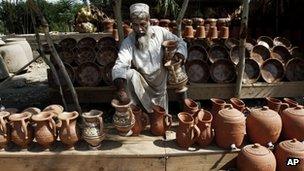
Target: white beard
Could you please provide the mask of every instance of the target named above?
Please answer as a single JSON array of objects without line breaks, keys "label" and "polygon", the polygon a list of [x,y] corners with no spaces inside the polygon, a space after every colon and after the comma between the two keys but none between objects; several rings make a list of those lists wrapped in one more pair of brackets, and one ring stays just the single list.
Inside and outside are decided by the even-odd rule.
[{"label": "white beard", "polygon": [[136,36],[136,41],[135,39],[136,43],[136,47],[141,51],[145,51],[148,50],[149,46],[149,42],[150,42],[151,35],[149,31],[148,30],[146,34],[139,37]]}]

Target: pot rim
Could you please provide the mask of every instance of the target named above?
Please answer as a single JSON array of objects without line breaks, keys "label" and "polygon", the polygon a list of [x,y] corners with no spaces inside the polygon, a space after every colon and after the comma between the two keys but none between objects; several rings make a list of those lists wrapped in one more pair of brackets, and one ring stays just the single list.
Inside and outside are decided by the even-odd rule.
[{"label": "pot rim", "polygon": [[51,105],[50,105],[43,109],[43,111],[52,111],[52,109],[54,112],[54,109],[51,108],[53,107],[59,107],[61,111],[61,114],[64,110],[63,106],[57,104],[53,104]]},{"label": "pot rim", "polygon": [[6,111],[0,111],[0,117],[4,118],[10,115],[10,112]]},{"label": "pot rim", "polygon": [[100,117],[103,115],[103,111],[93,109],[88,112],[83,112],[81,116],[85,118],[89,118],[88,119]]},{"label": "pot rim", "polygon": [[[179,114],[178,112],[178,117],[179,121],[184,123],[187,124],[192,124],[194,121],[194,119],[189,113],[185,112],[180,112]],[[185,117],[185,120],[182,120],[181,117]],[[189,119],[191,120],[189,121],[184,121],[188,119]]]},{"label": "pot rim", "polygon": [[67,119],[71,120],[76,119],[79,115],[77,111],[74,111],[70,112],[63,112],[59,114],[58,115],[57,117],[61,120],[69,120]]},{"label": "pot rim", "polygon": [[31,118],[32,120],[37,121],[46,121],[50,119],[54,116],[56,115],[52,112],[50,111],[43,111],[37,114],[38,115],[33,115]]},{"label": "pot rim", "polygon": [[130,99],[129,102],[126,104],[124,104],[120,105],[120,102],[116,99],[112,99],[111,104],[114,108],[128,108],[132,103],[132,102]]},{"label": "pot rim", "polygon": [[24,112],[20,113],[16,113],[12,114],[9,116],[9,120],[14,121],[19,121],[31,118],[32,114],[28,112]]}]

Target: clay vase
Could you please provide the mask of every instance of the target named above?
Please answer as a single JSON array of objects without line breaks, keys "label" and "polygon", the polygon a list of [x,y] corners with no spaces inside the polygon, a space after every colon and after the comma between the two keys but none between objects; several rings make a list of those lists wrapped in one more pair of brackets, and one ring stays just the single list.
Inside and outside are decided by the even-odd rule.
[{"label": "clay vase", "polygon": [[269,109],[273,110],[279,113],[280,115],[281,111],[282,111],[287,108],[289,107],[288,103],[284,103],[280,100],[275,98],[270,97],[266,97],[267,103],[267,107],[268,105]]},{"label": "clay vase", "polygon": [[139,107],[135,105],[131,105],[131,108],[133,113],[135,117],[135,123],[132,129],[133,134],[132,135],[138,136],[146,127],[148,123],[149,119],[148,115],[142,111]]},{"label": "clay vase", "polygon": [[241,113],[242,112],[245,110],[245,103],[241,100],[237,98],[231,98],[230,101],[234,108],[238,109]]},{"label": "clay vase", "polygon": [[11,140],[17,145],[23,149],[28,147],[28,146],[32,141],[34,139],[33,132],[34,134],[33,129],[29,123],[30,123],[31,114],[28,112],[25,112],[21,113],[16,113],[9,116],[9,120],[11,121]]},{"label": "clay vase", "polygon": [[225,106],[227,107],[219,111],[217,117],[216,116],[215,129],[215,133],[216,131],[215,137],[217,145],[222,148],[228,149],[238,147],[240,147],[243,141],[246,131],[245,116],[241,112],[234,108],[233,108],[231,104]]},{"label": "clay vase", "polygon": [[164,108],[160,106],[156,105],[154,105],[153,108],[153,113],[150,119],[150,130],[153,135],[162,136],[164,136],[166,131],[171,127],[172,123],[172,116],[169,114],[167,114]]},{"label": "clay vase", "polygon": [[217,115],[220,110],[224,109],[224,108],[226,104],[227,103],[223,100],[218,98],[212,98],[210,99],[212,103],[211,113],[213,116],[212,125],[213,129],[215,126],[215,120]]},{"label": "clay vase", "polygon": [[289,107],[295,107],[299,105],[298,102],[295,101],[289,98],[283,98],[283,101],[289,105]]},{"label": "clay vase", "polygon": [[282,111],[281,118],[282,116],[283,128],[283,135],[284,135],[286,139],[290,139],[295,138],[299,140],[300,141],[304,141],[304,110],[303,106],[298,105],[297,107],[292,108],[288,108]]},{"label": "clay vase", "polygon": [[276,160],[274,154],[267,148],[257,143],[253,144],[244,146],[238,155],[237,160],[237,169],[240,171],[275,171],[276,169]]},{"label": "clay vase", "polygon": [[174,88],[176,93],[179,93],[187,91],[188,87],[187,89],[186,85],[188,81],[188,77],[187,74],[183,70],[181,66],[182,64],[182,59],[177,59],[179,60],[172,59],[174,60],[170,60],[164,64],[165,67],[168,71],[169,72],[168,81],[169,86],[173,88],[173,90]]},{"label": "clay vase", "polygon": [[35,130],[35,138],[38,144],[45,148],[50,148],[51,145],[56,141],[57,137],[57,133],[56,124],[52,117],[54,117],[55,114],[51,112],[39,112],[41,113],[32,116],[32,120],[36,123]]},{"label": "clay vase", "polygon": [[264,146],[272,146],[272,144],[276,143],[280,135],[282,128],[282,121],[280,116],[277,112],[270,109],[266,106],[264,106],[261,108],[250,110],[250,114],[248,115],[246,123],[247,131],[249,137],[252,143],[258,143]]},{"label": "clay vase", "polygon": [[79,116],[78,112],[74,111],[72,112],[63,112],[58,115],[58,117],[62,123],[60,128],[59,131],[59,136],[62,143],[65,144],[66,148],[68,149],[73,147],[76,142],[80,139],[80,133],[76,124],[77,118]]},{"label": "clay vase", "polygon": [[102,117],[103,112],[98,110],[91,110],[91,111],[83,113],[82,116],[82,117],[84,120],[84,127],[82,132],[82,136],[87,143],[88,143],[90,148],[94,150],[98,149],[100,147],[101,143],[104,139],[105,138],[104,125]]},{"label": "clay vase", "polygon": [[33,115],[39,114],[41,111],[39,108],[33,107],[29,107],[25,109],[21,112],[28,112],[32,114]]},{"label": "clay vase", "polygon": [[[184,109],[183,111],[189,114],[193,117],[194,120],[196,120],[197,116],[198,112],[199,112],[199,108],[196,102],[193,100],[189,98],[185,98],[187,99],[184,99],[183,103]],[[195,121],[195,122],[196,124],[197,122]]]},{"label": "clay vase", "polygon": [[135,124],[135,118],[130,106],[132,102],[130,100],[129,102],[125,104],[121,104],[117,99],[113,99],[111,103],[111,104],[115,109],[116,111],[113,117],[113,122],[116,129],[121,136],[127,136],[132,135],[132,128]]},{"label": "clay vase", "polygon": [[167,40],[162,43],[162,47],[164,50],[164,54],[163,59],[164,63],[165,63],[170,60],[173,59],[174,56],[176,51],[177,45],[177,41],[171,40]]},{"label": "clay vase", "polygon": [[10,114],[9,112],[4,111],[0,111],[0,150],[6,147],[7,144],[10,140],[10,132],[9,125],[7,119]]},{"label": "clay vase", "polygon": [[209,145],[212,141],[215,135],[215,134],[214,130],[211,127],[211,123],[213,119],[212,114],[208,111],[201,109],[198,113],[197,118],[197,122],[198,120],[197,126],[200,130],[201,133],[197,139],[198,144],[203,148]]},{"label": "clay vase", "polygon": [[[304,144],[295,139],[291,139],[293,140],[288,140],[280,142],[276,149],[274,153],[277,161],[277,170],[280,171],[303,171],[304,165]],[[295,158],[299,159],[298,164],[293,166],[291,165],[287,166],[288,159],[292,159],[290,158]]]},{"label": "clay vase", "polygon": [[192,116],[188,113],[184,112],[180,112],[178,115],[179,123],[176,134],[176,140],[180,148],[188,149],[191,145],[193,145],[200,134],[200,130],[199,129],[195,124],[195,122]]},{"label": "clay vase", "polygon": [[104,31],[105,32],[112,33],[113,32],[114,20],[112,19],[106,19],[101,23],[103,23]]},{"label": "clay vase", "polygon": [[64,109],[61,105],[53,104],[55,105],[50,105],[46,107],[43,111],[53,112],[56,116],[57,116],[64,111]]}]

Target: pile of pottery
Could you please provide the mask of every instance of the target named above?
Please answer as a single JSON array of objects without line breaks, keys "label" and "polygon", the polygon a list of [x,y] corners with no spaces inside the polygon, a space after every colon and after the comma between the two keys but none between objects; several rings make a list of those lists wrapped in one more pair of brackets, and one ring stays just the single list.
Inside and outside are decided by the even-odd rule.
[{"label": "pile of pottery", "polygon": [[[85,37],[78,41],[72,38],[68,38],[61,40],[57,46],[57,50],[59,55],[62,60],[71,79],[75,86],[83,86],[92,87],[102,85],[112,85],[112,80],[111,71],[116,59],[118,56],[117,43],[115,39],[111,37],[103,37],[97,41],[93,38],[89,37]],[[50,71],[49,76],[50,80],[49,81],[51,86],[55,85],[53,76]],[[66,84],[61,73],[58,73],[62,85],[66,85]],[[46,46],[45,51],[49,52]],[[52,56],[50,60],[54,60]]]}]

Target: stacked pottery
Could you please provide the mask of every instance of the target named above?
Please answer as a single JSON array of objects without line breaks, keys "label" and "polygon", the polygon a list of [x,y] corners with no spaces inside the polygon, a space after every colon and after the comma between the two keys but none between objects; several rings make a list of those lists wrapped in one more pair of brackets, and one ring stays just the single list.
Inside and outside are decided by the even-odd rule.
[{"label": "stacked pottery", "polygon": [[268,108],[275,111],[279,113],[280,115],[281,111],[282,111],[290,106],[289,105],[288,103],[284,103],[280,100],[275,98],[269,97],[266,98],[267,102],[267,106],[270,107]]},{"label": "stacked pottery", "polygon": [[179,124],[176,134],[176,138],[178,145],[182,148],[186,149],[193,145],[200,134],[200,130],[199,129],[195,124],[195,122],[193,118],[190,114],[185,112],[182,112],[178,114]]},{"label": "stacked pottery", "polygon": [[11,140],[17,145],[23,149],[27,148],[34,138],[33,133],[33,129],[30,123],[31,114],[28,112],[25,112],[21,113],[16,113],[9,116],[9,120],[11,121],[11,129],[12,127],[11,134]]},{"label": "stacked pottery", "polygon": [[80,133],[77,126],[76,122],[79,115],[78,112],[74,111],[72,112],[63,112],[58,115],[58,117],[62,123],[59,130],[59,136],[62,143],[65,144],[66,148],[68,149],[73,147],[76,142],[80,139]]},{"label": "stacked pottery", "polygon": [[168,19],[161,19],[159,22],[159,26],[164,28],[168,30],[169,30],[169,28],[170,20]]},{"label": "stacked pottery", "polygon": [[[277,170],[280,171],[303,171],[304,165],[304,144],[295,139],[291,139],[293,140],[288,140],[280,142],[278,146],[276,147],[275,152],[275,156],[277,160]],[[294,160],[291,159],[297,159],[297,164],[293,163]]]},{"label": "stacked pottery", "polygon": [[0,127],[1,125],[0,130],[0,150],[6,147],[7,144],[10,140],[10,131],[8,121],[7,119],[10,114],[9,112],[4,111],[0,111]]},{"label": "stacked pottery", "polygon": [[206,38],[206,34],[205,27],[203,26],[198,26],[196,30],[196,32],[195,37],[199,39],[203,39]]},{"label": "stacked pottery", "polygon": [[183,70],[181,64],[182,66],[182,59],[177,59],[179,60],[172,59],[174,60],[170,60],[164,64],[165,67],[168,71],[169,72],[168,81],[169,86],[170,86],[176,90],[174,91],[178,93],[187,91],[188,87],[187,89],[186,85],[188,81],[188,78],[186,74]]},{"label": "stacked pottery", "polygon": [[148,123],[149,119],[148,115],[142,111],[139,107],[135,105],[131,105],[131,108],[133,113],[135,117],[135,123],[132,129],[133,134],[131,135],[136,135],[136,136],[138,135],[144,130]]},{"label": "stacked pottery", "polygon": [[199,128],[200,132],[200,134],[198,138],[197,139],[198,144],[203,148],[204,147],[208,146],[212,141],[214,137],[215,136],[214,131],[211,127],[211,123],[213,119],[212,114],[209,112],[205,110],[201,109],[198,113],[197,118],[197,127]]},{"label": "stacked pottery", "polygon": [[237,167],[239,171],[275,171],[276,169],[276,160],[274,154],[267,148],[257,143],[256,143],[252,145],[248,145],[244,146],[238,155],[237,160]]},{"label": "stacked pottery", "polygon": [[41,113],[32,116],[32,120],[36,123],[35,130],[35,138],[38,144],[45,148],[48,148],[56,141],[57,137],[57,133],[56,124],[52,117],[54,117],[55,114],[51,112],[39,112]]},{"label": "stacked pottery", "polygon": [[82,136],[87,143],[88,143],[90,148],[93,149],[97,149],[99,148],[101,143],[104,139],[105,137],[104,126],[102,116],[103,112],[98,110],[91,110],[91,111],[83,113],[82,116],[82,117],[84,120],[84,126],[82,134]]},{"label": "stacked pottery", "polygon": [[130,108],[132,102],[130,101],[126,103],[122,103],[115,99],[113,99],[111,103],[111,104],[115,109],[116,110],[114,115],[113,117],[113,121],[114,125],[118,132],[121,136],[128,136],[132,134],[132,130],[131,130],[135,123],[135,118],[133,113],[131,107]]},{"label": "stacked pottery", "polygon": [[226,104],[227,103],[223,100],[218,98],[212,98],[210,99],[212,103],[211,113],[213,116],[212,125],[214,128],[215,124],[215,120],[217,115],[220,110],[224,109],[224,108]]},{"label": "stacked pottery", "polygon": [[282,121],[280,115],[275,111],[270,109],[266,106],[264,106],[261,108],[250,110],[250,113],[247,119],[246,125],[249,138],[250,138],[252,143],[258,143],[264,146],[271,146],[275,143],[276,143],[280,135],[282,128]]},{"label": "stacked pottery", "polygon": [[295,138],[300,141],[304,141],[304,110],[303,106],[298,105],[298,106],[290,108],[288,108],[282,111],[281,115],[283,124],[283,135],[284,135],[286,139],[291,139]]},{"label": "stacked pottery", "polygon": [[172,123],[172,116],[169,114],[167,114],[164,108],[158,105],[154,105],[153,108],[153,114],[150,119],[150,130],[153,135],[162,136],[164,136],[166,131],[171,127]]},{"label": "stacked pottery", "polygon": [[215,136],[216,142],[220,148],[221,147],[227,149],[231,148],[240,147],[243,141],[246,131],[245,116],[241,112],[234,108],[233,108],[231,104],[227,104],[225,108],[219,111],[218,114],[215,119],[216,120],[215,125],[215,132],[216,132]]}]

